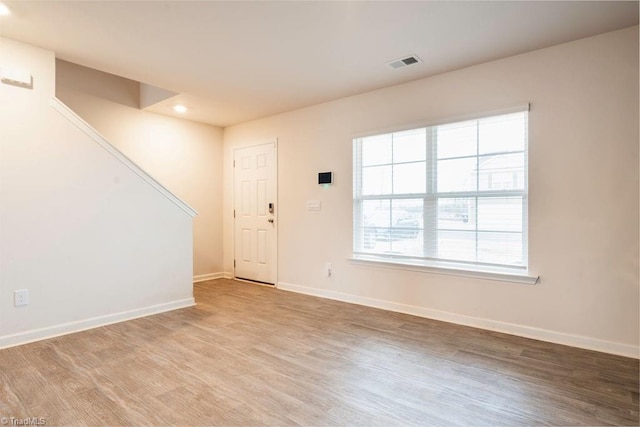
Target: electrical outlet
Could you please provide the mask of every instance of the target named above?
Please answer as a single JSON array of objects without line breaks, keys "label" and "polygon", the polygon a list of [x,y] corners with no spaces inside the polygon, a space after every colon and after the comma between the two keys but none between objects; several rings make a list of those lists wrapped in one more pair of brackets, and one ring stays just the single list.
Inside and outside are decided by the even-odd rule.
[{"label": "electrical outlet", "polygon": [[325,272],[327,277],[331,277],[332,273],[332,265],[330,262],[326,262],[325,265]]},{"label": "electrical outlet", "polygon": [[14,293],[14,305],[15,307],[28,305],[28,290],[24,289],[22,290],[15,290]]}]

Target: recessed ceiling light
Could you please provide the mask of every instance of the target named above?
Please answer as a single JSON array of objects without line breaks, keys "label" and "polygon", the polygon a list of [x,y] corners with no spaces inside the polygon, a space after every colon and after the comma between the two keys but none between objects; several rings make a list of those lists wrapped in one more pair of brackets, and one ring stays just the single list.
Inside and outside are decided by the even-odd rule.
[{"label": "recessed ceiling light", "polygon": [[10,14],[10,11],[8,7],[2,3],[0,3],[0,16],[6,16]]},{"label": "recessed ceiling light", "polygon": [[175,109],[173,110],[179,113],[185,113],[187,110],[186,106],[182,105],[176,105],[172,108]]}]

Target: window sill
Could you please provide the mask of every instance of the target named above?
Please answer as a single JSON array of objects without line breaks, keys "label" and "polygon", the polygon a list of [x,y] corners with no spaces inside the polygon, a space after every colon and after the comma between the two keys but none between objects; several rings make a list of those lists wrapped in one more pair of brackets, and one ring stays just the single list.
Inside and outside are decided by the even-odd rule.
[{"label": "window sill", "polygon": [[443,265],[432,264],[428,265],[408,262],[403,260],[393,260],[381,259],[374,256],[366,256],[358,255],[348,260],[352,263],[360,265],[411,271],[426,273],[450,275],[516,283],[533,285],[538,282],[539,276],[532,276],[525,272],[514,269],[501,269],[471,270],[467,266]]}]

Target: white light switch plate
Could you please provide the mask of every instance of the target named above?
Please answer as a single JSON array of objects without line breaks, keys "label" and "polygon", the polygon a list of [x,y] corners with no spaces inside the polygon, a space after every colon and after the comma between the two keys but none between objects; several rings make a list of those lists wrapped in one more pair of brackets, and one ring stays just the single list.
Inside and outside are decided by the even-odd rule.
[{"label": "white light switch plate", "polygon": [[307,210],[310,211],[320,211],[321,209],[321,201],[319,200],[308,200],[307,203]]}]

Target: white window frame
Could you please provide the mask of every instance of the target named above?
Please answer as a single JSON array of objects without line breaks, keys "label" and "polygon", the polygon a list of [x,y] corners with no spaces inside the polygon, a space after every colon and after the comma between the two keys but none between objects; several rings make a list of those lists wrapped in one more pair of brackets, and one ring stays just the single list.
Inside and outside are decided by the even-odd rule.
[{"label": "white window frame", "polygon": [[[365,137],[386,134],[427,127],[431,127],[465,121],[474,120],[512,113],[529,111],[529,105],[522,106],[470,116],[462,117],[425,124],[359,135],[353,138],[353,165],[354,169],[353,204],[354,227],[353,232],[353,256],[350,260],[355,264],[441,274],[445,274],[529,284],[536,284],[539,277],[530,274],[528,270],[528,136],[525,141],[524,153],[525,171],[524,177],[525,181],[522,190],[506,190],[482,191],[482,197],[522,197],[523,205],[522,213],[523,229],[523,266],[508,266],[492,264],[447,261],[434,258],[387,254],[377,254],[358,252],[360,235],[360,230],[365,226],[358,224],[362,217],[362,205],[365,200],[423,199],[425,203],[423,211],[424,219],[423,223],[426,235],[428,223],[434,229],[430,232],[437,231],[437,221],[427,221],[428,215],[437,215],[437,200],[445,197],[466,198],[477,198],[480,191],[438,193],[431,178],[435,173],[437,159],[433,152],[437,144],[427,132],[426,180],[427,180],[425,193],[396,195],[392,194],[362,196],[362,155],[360,139]],[[477,149],[475,156],[462,156],[468,158],[479,158],[483,156]],[[436,203],[430,203],[431,209],[427,206],[429,200]],[[422,243],[426,245],[429,241],[425,238]],[[425,246],[425,254],[430,252]],[[494,156],[501,153],[490,153]]]}]

